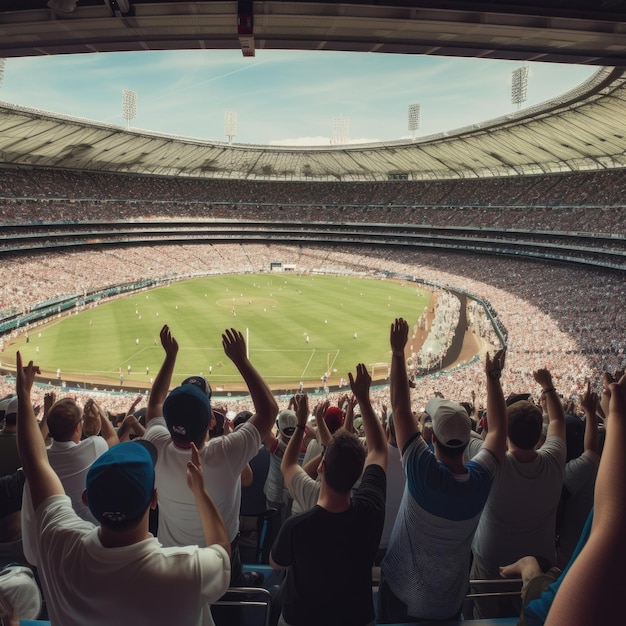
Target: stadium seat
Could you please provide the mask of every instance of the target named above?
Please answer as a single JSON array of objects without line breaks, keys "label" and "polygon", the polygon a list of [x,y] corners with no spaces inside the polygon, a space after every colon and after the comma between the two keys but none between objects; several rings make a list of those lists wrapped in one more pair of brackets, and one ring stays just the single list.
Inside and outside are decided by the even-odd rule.
[{"label": "stadium seat", "polygon": [[231,626],[235,623],[239,626],[268,626],[270,618],[271,594],[267,589],[251,587],[231,587],[219,600],[211,605],[211,611],[216,626]]},{"label": "stadium seat", "polygon": [[265,564],[269,563],[269,555],[271,548],[280,528],[280,520],[277,516],[277,509],[271,508],[256,515],[241,515],[241,518],[251,518],[256,519],[256,531],[255,535],[256,545],[253,552],[252,548],[245,546],[243,540],[240,544],[240,548],[241,558],[244,563],[254,563]]}]

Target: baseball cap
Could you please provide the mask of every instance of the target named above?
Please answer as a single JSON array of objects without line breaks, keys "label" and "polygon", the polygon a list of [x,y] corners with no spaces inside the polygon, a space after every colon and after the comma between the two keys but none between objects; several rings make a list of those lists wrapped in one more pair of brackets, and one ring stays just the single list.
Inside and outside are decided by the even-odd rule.
[{"label": "baseball cap", "polygon": [[154,492],[155,476],[154,468],[157,456],[156,448],[150,442],[138,439],[131,442],[119,443],[97,458],[89,469],[86,480],[87,503],[91,512],[99,522],[110,526],[136,520],[146,511]]},{"label": "baseball cap", "polygon": [[205,377],[199,375],[195,375],[187,378],[180,384],[182,385],[191,384],[195,385],[201,389],[207,396],[210,400],[212,396],[212,389],[209,382]]},{"label": "baseball cap", "polygon": [[324,416],[324,420],[331,434],[343,426],[344,420],[343,412],[339,407],[335,406],[329,406]]},{"label": "baseball cap", "polygon": [[209,427],[211,419],[211,408],[208,396],[198,385],[188,383],[175,388],[168,395],[163,405],[163,415],[170,433],[173,438],[190,443],[197,440]]},{"label": "baseball cap", "polygon": [[298,422],[295,412],[289,409],[284,409],[279,412],[276,421],[278,428],[281,433],[287,437],[291,437],[294,432]]},{"label": "baseball cap", "polygon": [[444,445],[450,448],[459,448],[465,445],[469,442],[471,429],[471,421],[465,409],[461,406],[449,400],[436,397],[430,400],[425,407],[425,412],[432,418],[433,432],[439,442]]}]

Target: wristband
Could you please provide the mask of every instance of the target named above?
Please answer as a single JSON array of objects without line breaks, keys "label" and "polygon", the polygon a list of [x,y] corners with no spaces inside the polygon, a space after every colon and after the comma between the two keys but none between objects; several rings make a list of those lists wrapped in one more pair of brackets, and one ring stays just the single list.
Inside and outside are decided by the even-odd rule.
[{"label": "wristband", "polygon": [[543,393],[556,392],[556,389],[553,387],[551,387],[547,389],[543,389]]},{"label": "wristband", "polygon": [[304,425],[298,424],[297,423],[296,428],[297,430],[298,428],[304,430],[306,430],[306,427]]}]

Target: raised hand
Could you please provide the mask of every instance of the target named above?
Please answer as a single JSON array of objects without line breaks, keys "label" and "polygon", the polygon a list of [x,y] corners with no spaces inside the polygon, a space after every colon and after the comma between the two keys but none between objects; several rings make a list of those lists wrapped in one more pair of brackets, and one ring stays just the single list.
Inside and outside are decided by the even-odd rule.
[{"label": "raised hand", "polygon": [[200,456],[196,446],[192,441],[191,446],[191,460],[187,462],[186,478],[188,486],[192,492],[196,493],[204,490],[204,480]]},{"label": "raised hand", "polygon": [[247,353],[245,340],[241,332],[233,328],[229,329],[226,329],[222,335],[222,343],[225,354],[236,364],[243,362],[247,357]]},{"label": "raised hand", "polygon": [[36,374],[41,374],[39,366],[34,365],[32,359],[25,367],[23,364],[21,354],[18,350],[16,357],[16,389],[19,394],[30,395]]},{"label": "raised hand", "polygon": [[486,355],[485,368],[486,374],[492,378],[496,379],[500,378],[501,373],[505,363],[506,353],[506,348],[502,348],[495,353],[492,360],[488,351]]},{"label": "raised hand", "polygon": [[391,324],[390,339],[390,343],[392,351],[395,355],[404,355],[404,351],[408,338],[408,329],[409,331],[408,323],[402,318],[398,318]]},{"label": "raised hand", "polygon": [[552,380],[552,376],[549,370],[545,368],[533,372],[533,376],[536,382],[541,386],[544,391],[554,388]]},{"label": "raised hand", "polygon": [[172,335],[168,325],[164,325],[160,332],[160,336],[161,344],[163,347],[167,356],[176,356],[179,348],[178,343]]},{"label": "raised hand", "polygon": [[369,393],[371,382],[371,377],[364,363],[359,363],[356,368],[356,380],[350,371],[348,374],[349,380],[352,391],[355,397],[360,400],[369,397]]},{"label": "raised hand", "polygon": [[307,394],[299,394],[293,397],[293,402],[298,422],[298,424],[302,426],[306,426],[309,414],[308,402],[308,398]]},{"label": "raised hand", "polygon": [[590,382],[588,381],[586,390],[580,397],[580,402],[585,414],[592,415],[596,415],[599,402],[599,398],[597,393],[591,391]]}]

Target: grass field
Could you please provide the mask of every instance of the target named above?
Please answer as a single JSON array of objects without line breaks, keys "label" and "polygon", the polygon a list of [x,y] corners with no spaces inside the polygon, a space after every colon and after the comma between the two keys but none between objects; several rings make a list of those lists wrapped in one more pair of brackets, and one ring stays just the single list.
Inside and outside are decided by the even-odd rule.
[{"label": "grass field", "polygon": [[60,367],[63,380],[87,379],[103,386],[119,386],[120,371],[124,377],[124,387],[148,384],[159,368],[164,353],[157,338],[162,325],[168,323],[180,347],[173,383],[178,383],[186,376],[202,372],[217,387],[242,382],[239,374],[224,353],[221,344],[221,332],[229,326],[247,333],[250,358],[272,387],[294,388],[301,379],[309,386],[318,384],[325,371],[331,372],[331,380],[347,375],[361,360],[369,366],[376,364],[375,377],[384,377],[389,359],[388,328],[395,317],[401,316],[414,323],[427,305],[430,293],[412,285],[392,281],[317,275],[262,274],[210,277],[188,280],[105,303],[77,314],[65,315],[46,326],[31,329],[28,344],[23,335],[4,354],[20,349],[26,360],[31,359],[52,376]]}]

